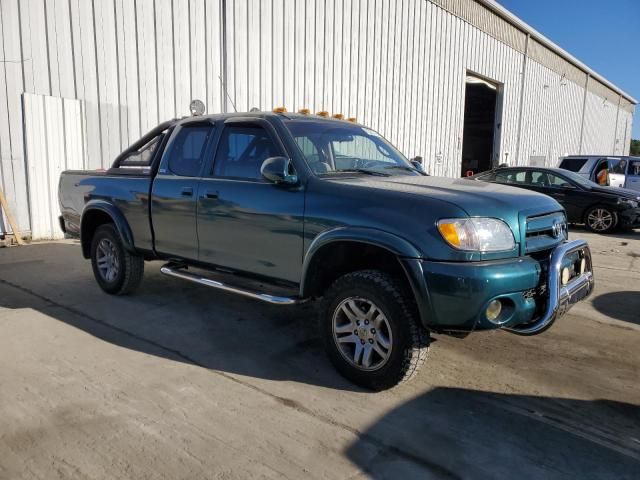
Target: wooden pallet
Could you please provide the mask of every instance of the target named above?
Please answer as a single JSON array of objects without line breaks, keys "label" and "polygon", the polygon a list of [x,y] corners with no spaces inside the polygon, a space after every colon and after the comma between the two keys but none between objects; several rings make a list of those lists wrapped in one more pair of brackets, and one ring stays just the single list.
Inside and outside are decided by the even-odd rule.
[{"label": "wooden pallet", "polygon": [[18,245],[24,245],[24,241],[18,233],[17,225],[11,212],[9,209],[8,203],[6,199],[2,190],[0,188],[0,207],[4,212],[13,233],[15,240]]}]

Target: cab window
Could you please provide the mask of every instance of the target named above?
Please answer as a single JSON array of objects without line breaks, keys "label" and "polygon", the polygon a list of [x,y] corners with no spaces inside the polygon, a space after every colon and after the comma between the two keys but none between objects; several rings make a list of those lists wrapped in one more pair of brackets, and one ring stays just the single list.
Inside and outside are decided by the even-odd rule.
[{"label": "cab window", "polygon": [[219,177],[227,177],[240,179],[261,180],[262,178],[260,171],[262,164],[267,158],[280,155],[280,150],[263,127],[250,125],[252,126],[227,126],[224,130],[218,148],[213,169],[213,175]]},{"label": "cab window", "polygon": [[609,160],[609,172],[615,174],[623,174],[623,176],[626,172],[627,161],[624,159],[616,159],[614,160]]},{"label": "cab window", "polygon": [[640,160],[631,160],[629,164],[628,175],[633,176],[640,176]]},{"label": "cab window", "polygon": [[549,176],[546,172],[536,171],[531,171],[531,178],[529,184],[540,187],[546,187],[550,186]]},{"label": "cab window", "polygon": [[587,158],[564,158],[561,163],[560,168],[575,172],[579,172],[587,162]]},{"label": "cab window", "polygon": [[560,188],[571,188],[574,186],[570,182],[559,176],[549,173],[548,172],[547,176],[549,184],[551,187]]},{"label": "cab window", "polygon": [[495,177],[495,181],[499,183],[512,184],[525,184],[525,175],[526,175],[525,171],[507,171],[505,172],[498,172]]},{"label": "cab window", "polygon": [[205,157],[206,148],[213,131],[213,125],[194,125],[182,127],[171,144],[169,153],[168,169],[176,175],[190,177],[198,176]]}]

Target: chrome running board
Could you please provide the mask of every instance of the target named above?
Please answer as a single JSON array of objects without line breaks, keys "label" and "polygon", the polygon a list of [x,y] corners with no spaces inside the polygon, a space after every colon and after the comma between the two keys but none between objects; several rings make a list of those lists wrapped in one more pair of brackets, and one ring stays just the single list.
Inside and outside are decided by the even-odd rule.
[{"label": "chrome running board", "polygon": [[240,295],[272,304],[281,305],[291,305],[300,303],[300,299],[296,298],[277,296],[245,290],[225,284],[219,281],[186,271],[184,267],[175,267],[168,264],[161,267],[161,273],[169,276],[178,278],[220,290]]}]

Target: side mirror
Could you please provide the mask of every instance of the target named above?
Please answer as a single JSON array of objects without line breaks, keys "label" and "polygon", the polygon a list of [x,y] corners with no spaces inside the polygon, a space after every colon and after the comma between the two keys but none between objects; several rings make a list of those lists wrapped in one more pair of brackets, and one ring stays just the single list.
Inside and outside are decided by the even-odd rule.
[{"label": "side mirror", "polygon": [[419,172],[427,174],[426,173],[423,166],[423,158],[420,156],[416,156],[410,160],[411,163]]},{"label": "side mirror", "polygon": [[268,157],[263,163],[260,170],[262,176],[266,179],[276,184],[294,184],[298,182],[298,178],[296,174],[291,174],[291,161],[289,158],[282,156]]}]

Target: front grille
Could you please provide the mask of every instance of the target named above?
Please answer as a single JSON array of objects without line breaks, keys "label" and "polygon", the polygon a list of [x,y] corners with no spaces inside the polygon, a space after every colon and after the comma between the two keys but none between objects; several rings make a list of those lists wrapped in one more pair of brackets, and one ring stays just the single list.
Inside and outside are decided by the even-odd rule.
[{"label": "front grille", "polygon": [[553,213],[527,217],[526,222],[526,228],[525,249],[526,253],[538,252],[552,248],[564,241],[567,237],[566,219],[563,212],[555,212]]}]

